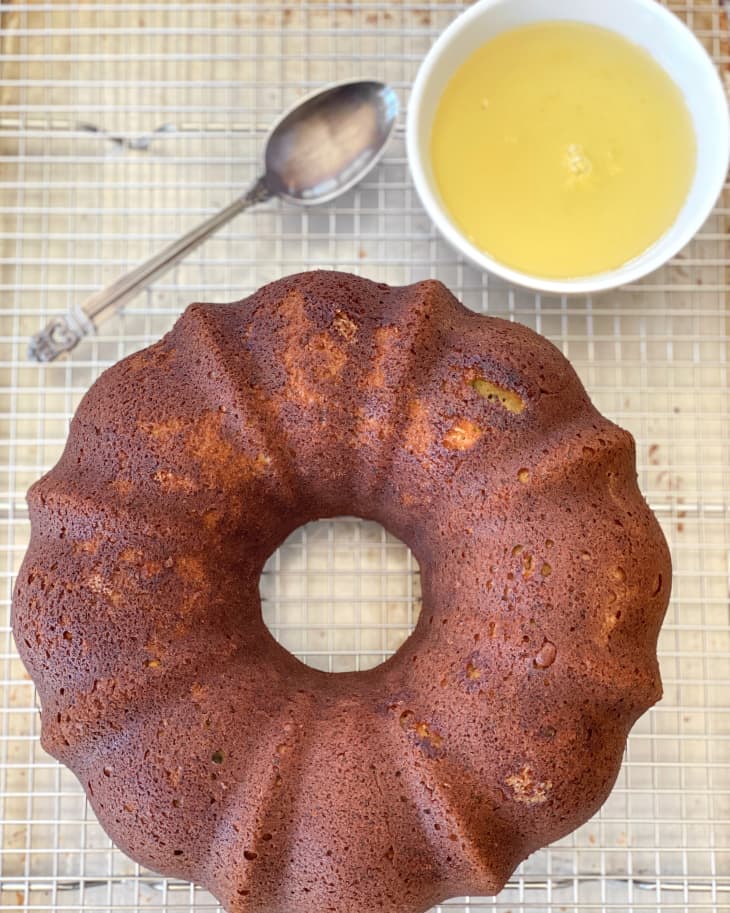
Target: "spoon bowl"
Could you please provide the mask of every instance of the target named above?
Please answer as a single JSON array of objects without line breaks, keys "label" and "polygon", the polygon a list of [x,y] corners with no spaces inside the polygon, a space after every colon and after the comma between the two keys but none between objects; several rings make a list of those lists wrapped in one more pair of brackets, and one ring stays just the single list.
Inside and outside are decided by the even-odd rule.
[{"label": "spoon bowl", "polygon": [[282,115],[269,134],[264,155],[266,186],[272,194],[297,205],[313,205],[329,202],[359,182],[374,166],[382,155],[394,128],[398,112],[398,97],[391,87],[377,81],[358,81],[331,86],[307,96]]}]

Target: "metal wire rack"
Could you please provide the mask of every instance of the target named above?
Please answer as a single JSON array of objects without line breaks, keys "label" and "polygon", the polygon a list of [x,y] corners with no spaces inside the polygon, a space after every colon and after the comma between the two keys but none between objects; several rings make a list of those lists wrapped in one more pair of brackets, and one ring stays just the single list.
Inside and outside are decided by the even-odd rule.
[{"label": "metal wire rack", "polygon": [[[402,123],[382,165],[359,188],[326,209],[303,211],[272,203],[240,218],[148,291],[64,362],[40,367],[25,360],[28,335],[228,200],[254,176],[267,125],[284,106],[323,82],[362,75],[390,81],[406,103],[411,79],[430,42],[462,7],[451,0],[421,2],[158,0],[149,2],[0,0],[0,520],[2,595],[0,614],[0,910],[72,911],[216,910],[215,901],[201,890],[142,870],[113,848],[96,822],[75,779],[41,751],[34,690],[15,653],[8,622],[10,592],[29,535],[24,490],[58,457],[75,404],[103,368],[161,335],[190,300],[232,300],[285,273],[316,266],[342,268],[396,284],[437,276],[474,309],[524,322],[553,339],[572,360],[599,407],[637,436],[640,481],[672,545],[676,572],[673,599],[660,644],[666,698],[634,728],[618,784],[604,809],[579,832],[529,858],[497,899],[466,898],[443,905],[453,911],[730,911],[730,395],[728,387],[730,260],[730,192],[693,243],[662,271],[619,293],[571,301],[521,292],[470,268],[438,238],[415,198],[405,163]],[[344,518],[303,527],[271,558],[261,586],[268,624],[288,647],[315,666],[336,671],[375,665],[411,631],[419,606],[418,570],[408,550],[374,524]],[[668,4],[696,31],[727,78],[730,74],[730,30],[720,0],[690,0]]]}]

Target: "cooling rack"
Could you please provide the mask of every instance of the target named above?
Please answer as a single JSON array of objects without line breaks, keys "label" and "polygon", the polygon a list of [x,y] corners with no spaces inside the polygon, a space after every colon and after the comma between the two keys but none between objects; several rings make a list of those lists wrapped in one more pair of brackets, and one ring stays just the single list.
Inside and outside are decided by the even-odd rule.
[{"label": "cooling rack", "polygon": [[[363,76],[382,78],[396,87],[405,106],[416,67],[435,36],[462,8],[459,3],[351,2],[55,2],[0,2],[0,520],[0,910],[65,911],[217,910],[214,899],[200,889],[144,871],[114,849],[99,827],[75,779],[41,751],[35,694],[15,652],[8,625],[10,589],[29,535],[24,490],[58,458],[75,404],[102,369],[161,335],[190,300],[232,300],[283,274],[312,267],[337,267],[396,284],[435,275],[472,308],[528,324],[557,343],[576,367],[598,406],[637,438],[640,482],[672,545],[676,574],[672,602],[660,643],[665,699],[635,726],[617,786],[601,813],[575,834],[530,858],[496,899],[462,898],[443,905],[455,913],[534,911],[676,911],[727,913],[730,909],[730,396],[728,389],[730,194],[726,194],[696,240],[667,267],[634,287],[591,300],[542,297],[511,288],[465,265],[436,235],[415,198],[405,163],[402,122],[383,163],[361,186],[326,209],[303,211],[272,203],[240,218],[136,300],[65,361],[41,367],[25,360],[27,336],[231,198],[254,177],[267,125],[284,106],[326,81]],[[286,646],[313,665],[333,671],[371,667],[394,650],[411,629],[419,611],[419,570],[407,549],[375,524],[344,517],[299,529],[270,560],[261,586],[267,623]],[[730,72],[730,31],[719,0],[669,4],[694,29],[727,77]]]}]

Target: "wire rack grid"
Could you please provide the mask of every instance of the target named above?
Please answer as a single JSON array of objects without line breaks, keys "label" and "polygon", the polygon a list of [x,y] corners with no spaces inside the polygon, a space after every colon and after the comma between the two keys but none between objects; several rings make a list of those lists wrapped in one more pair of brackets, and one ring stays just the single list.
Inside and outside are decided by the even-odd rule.
[{"label": "wire rack grid", "polygon": [[[325,82],[363,75],[388,80],[406,101],[415,70],[434,37],[462,8],[456,2],[223,2],[0,1],[0,519],[2,598],[0,613],[0,910],[72,911],[216,910],[215,901],[202,890],[146,872],[114,849],[97,824],[75,779],[41,751],[34,690],[16,655],[8,623],[11,586],[28,538],[25,489],[58,458],[76,402],[103,368],[161,335],[190,300],[234,300],[282,274],[317,266],[347,269],[398,285],[432,275],[446,282],[471,308],[526,323],[551,338],[574,363],[598,406],[637,437],[640,483],[671,542],[676,572],[673,599],[660,642],[665,698],[635,726],[618,783],[602,812],[578,832],[527,860],[499,897],[454,899],[443,907],[461,911],[730,911],[730,398],[728,391],[730,196],[727,192],[695,241],[665,268],[634,287],[591,300],[539,297],[510,287],[463,264],[437,236],[416,200],[405,163],[402,121],[384,162],[358,188],[325,209],[303,211],[272,203],[239,218],[104,326],[100,334],[63,362],[41,367],[26,361],[26,339],[32,332],[232,198],[256,173],[267,124],[299,95]],[[408,550],[374,524],[343,518],[307,526],[294,534],[268,563],[261,587],[267,623],[288,647],[313,665],[334,671],[372,666],[391,653],[412,628],[419,609],[419,572]],[[720,0],[669,3],[705,43],[726,78],[730,75],[730,30]]]}]

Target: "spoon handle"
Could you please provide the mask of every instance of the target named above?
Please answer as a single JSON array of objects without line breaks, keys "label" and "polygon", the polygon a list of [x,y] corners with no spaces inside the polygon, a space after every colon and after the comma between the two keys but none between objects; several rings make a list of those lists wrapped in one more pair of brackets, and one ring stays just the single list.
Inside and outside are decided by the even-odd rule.
[{"label": "spoon handle", "polygon": [[94,333],[100,323],[116,312],[119,308],[155,280],[167,272],[212,234],[244,210],[270,198],[273,194],[267,185],[265,178],[261,176],[246,193],[132,270],[93,294],[66,314],[53,318],[42,330],[31,337],[28,350],[29,358],[39,362],[50,362],[63,353],[72,350],[84,337]]}]

